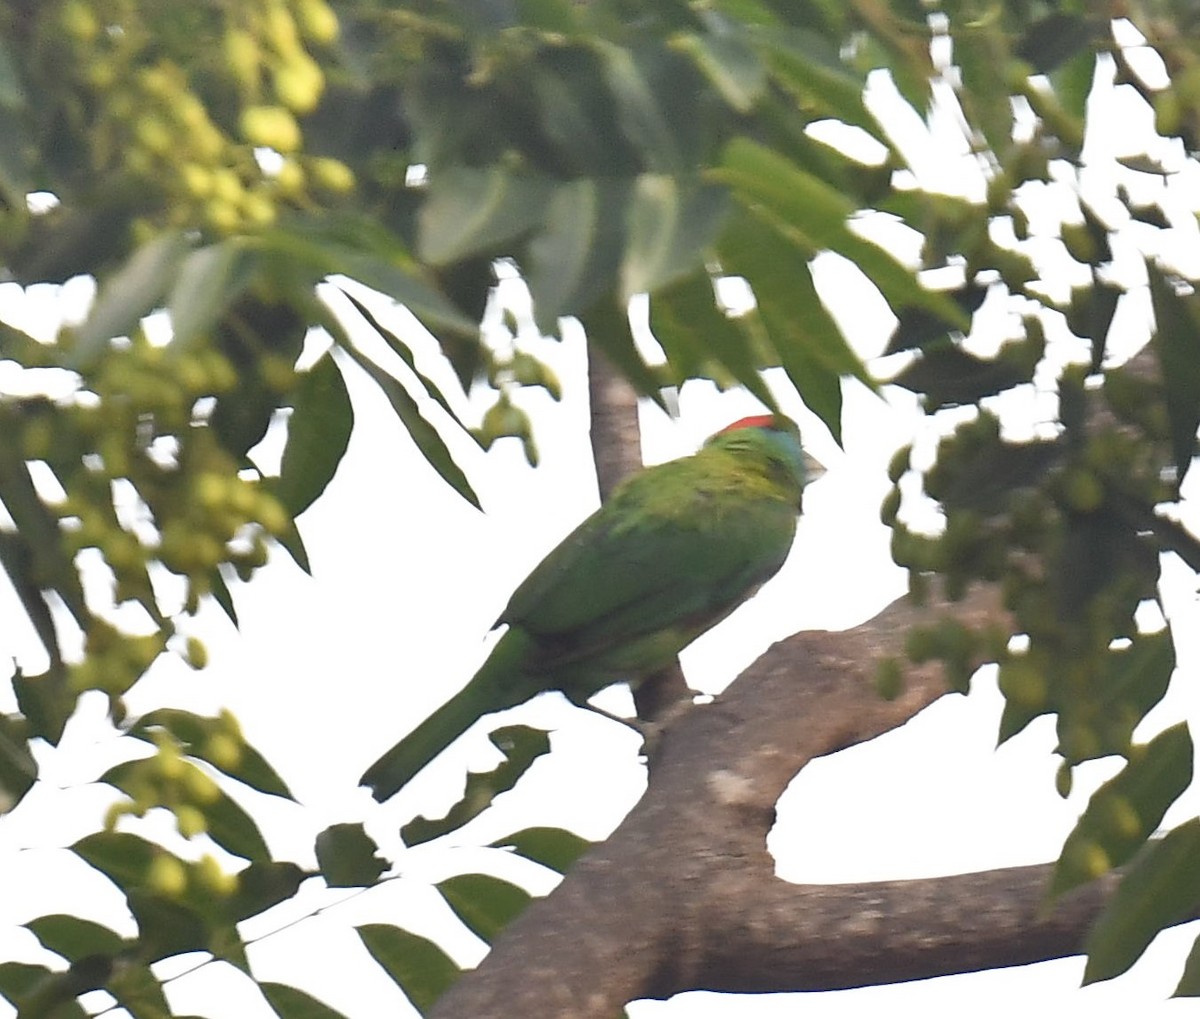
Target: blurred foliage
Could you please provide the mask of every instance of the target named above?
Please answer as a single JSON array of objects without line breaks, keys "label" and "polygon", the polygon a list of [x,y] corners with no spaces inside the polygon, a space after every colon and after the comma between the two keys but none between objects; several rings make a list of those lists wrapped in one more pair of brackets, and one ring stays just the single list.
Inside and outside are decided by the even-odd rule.
[{"label": "blurred foliage", "polygon": [[[1130,860],[1127,881],[1092,935],[1087,980],[1122,973],[1161,927],[1198,905],[1196,820],[1145,844],[1192,774],[1192,743],[1185,726],[1137,743],[1138,723],[1166,692],[1175,665],[1171,633],[1138,626],[1139,607],[1156,600],[1164,553],[1200,570],[1200,545],[1178,515],[1200,418],[1200,306],[1189,271],[1164,242],[1194,231],[1195,196],[1180,192],[1200,131],[1200,48],[1192,5],[1169,0],[1134,3],[817,0],[423,2],[284,0],[202,5],[180,0],[9,0],[0,4],[0,262],[6,279],[26,287],[92,277],[99,287],[86,318],[46,336],[0,320],[0,359],[28,379],[67,378],[54,395],[0,394],[0,561],[45,651],[44,671],[11,677],[18,711],[0,717],[0,806],[15,808],[38,778],[32,741],[59,742],[82,694],[99,691],[129,753],[96,779],[117,789],[104,828],[70,847],[122,891],[139,933],[130,939],[82,917],[46,915],[26,925],[61,965],[0,964],[0,992],[25,1018],[86,1015],[77,996],[100,989],[137,1019],[170,1015],[153,962],[195,951],[253,974],[238,923],[292,897],[306,879],[344,888],[392,880],[372,838],[357,824],[333,825],[316,838],[314,870],[274,858],[254,819],[254,797],[292,794],[230,718],[169,709],[130,718],[123,697],[164,654],[203,670],[208,654],[186,621],[210,597],[237,623],[230,582],[251,580],[276,544],[307,566],[297,519],[334,477],[355,424],[344,377],[355,372],[378,386],[432,468],[468,501],[477,500],[444,435],[471,434],[482,446],[513,437],[538,457],[519,391],[532,385],[559,397],[559,380],[520,343],[528,327],[551,333],[569,316],[647,398],[695,377],[745,387],[772,405],[761,371],[778,366],[835,437],[840,437],[843,379],[881,385],[845,340],[834,312],[856,294],[819,295],[811,262],[828,251],[850,260],[895,313],[890,383],[916,392],[941,439],[932,465],[901,450],[883,513],[918,597],[935,574],[956,594],[981,581],[1004,585],[1014,634],[940,626],[911,635],[912,659],[940,658],[963,689],[980,661],[999,661],[1006,739],[1044,713],[1057,717],[1063,793],[1081,761],[1124,758],[1123,770],[1097,792],[1066,845],[1053,885],[1059,892]],[[358,927],[364,946],[424,1011],[459,971],[437,945],[395,926]],[[463,389],[485,382],[495,394],[478,427],[456,415],[462,400],[423,372],[410,339],[382,320],[348,280],[391,297],[433,334]],[[1096,190],[1083,155],[1116,96],[1145,103],[1162,145],[1122,154],[1114,191]],[[543,748],[513,734],[519,752],[493,775],[476,777],[446,818],[405,826],[410,843],[450,835],[511,786]],[[441,886],[454,911],[486,937],[523,906],[522,892],[492,878],[464,875]],[[948,194],[927,175],[941,141],[892,129],[906,102],[914,122],[954,121],[965,194]],[[497,265],[515,266],[533,298],[533,323],[513,321],[484,343],[479,322],[496,307]],[[585,846],[573,833],[533,827],[499,844],[561,871]],[[284,1019],[338,1014],[296,987],[263,982],[263,997]],[[629,330],[628,298],[645,291],[664,363],[648,364]],[[1005,408],[1032,390],[1051,408],[1034,436],[1011,437]],[[265,475],[251,453],[272,424],[287,420],[281,470]],[[1153,339],[1133,360],[1121,335],[1137,306],[1153,310]],[[754,305],[730,310],[716,296],[726,276],[747,281]],[[935,504],[943,525],[933,535],[909,526],[911,499]],[[872,240],[877,224],[920,243],[908,261]],[[113,604],[142,607],[142,630],[129,634],[108,620]],[[84,596],[83,569],[109,577],[112,606]],[[182,841],[160,845],[140,819],[166,813]],[[402,373],[379,362],[360,339],[372,332],[402,361]],[[1200,994],[1196,949],[1177,993]],[[898,694],[904,669],[889,661],[880,688]],[[882,81],[898,91],[891,107],[876,100]]]}]

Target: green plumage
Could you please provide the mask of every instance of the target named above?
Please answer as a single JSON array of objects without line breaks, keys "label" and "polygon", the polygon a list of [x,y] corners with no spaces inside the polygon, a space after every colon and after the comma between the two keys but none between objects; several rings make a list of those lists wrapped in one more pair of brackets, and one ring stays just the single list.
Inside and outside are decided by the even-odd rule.
[{"label": "green plumage", "polygon": [[516,590],[496,623],[510,627],[475,676],[463,689],[375,763],[361,778],[380,801],[390,797],[480,716],[518,704],[544,690],[559,690],[579,704],[618,680],[635,683],[669,664],[691,641],[730,613],[781,567],[792,545],[804,482],[804,469],[798,429],[788,418],[765,416],[745,419],[714,435],[697,454],[643,470],[620,485],[610,499],[553,549]]}]

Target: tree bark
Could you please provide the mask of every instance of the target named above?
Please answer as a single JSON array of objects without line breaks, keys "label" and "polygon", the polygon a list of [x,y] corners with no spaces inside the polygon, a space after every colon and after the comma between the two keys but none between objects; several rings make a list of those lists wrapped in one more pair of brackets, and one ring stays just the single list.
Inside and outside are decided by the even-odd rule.
[{"label": "tree bark", "polygon": [[[601,501],[606,501],[614,488],[622,479],[642,468],[637,395],[633,388],[612,366],[594,342],[588,342],[588,372],[592,447]],[[644,679],[633,692],[638,717],[644,720],[656,721],[673,715],[679,705],[689,703],[691,694],[679,663],[676,659],[671,665]]]},{"label": "tree bark", "polygon": [[840,885],[795,885],[777,878],[766,843],[778,798],[796,773],[812,759],[873,738],[902,724],[947,691],[938,665],[910,666],[902,695],[887,702],[872,689],[877,661],[900,653],[910,628],[944,610],[972,626],[1005,620],[995,590],[980,587],[961,603],[917,606],[902,598],[865,624],[843,633],[802,633],[772,646],[716,703],[691,709],[665,732],[653,760],[648,791],[610,838],[584,855],[550,896],[535,903],[497,939],[490,955],[440,1000],[433,1016],[485,1019],[520,1015],[612,1019],[630,999],[663,998],[687,990],[766,992],[841,989],[1030,963],[1079,953],[1086,932],[1116,884],[1111,876],[1066,896],[1046,911],[1045,890],[1050,864],[931,879]]}]

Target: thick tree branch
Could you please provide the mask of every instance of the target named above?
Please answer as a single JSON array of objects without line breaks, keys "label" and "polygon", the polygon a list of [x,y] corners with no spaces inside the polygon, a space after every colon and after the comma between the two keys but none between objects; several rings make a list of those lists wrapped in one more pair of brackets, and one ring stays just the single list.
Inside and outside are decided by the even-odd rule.
[{"label": "thick tree branch", "polygon": [[756,992],[845,988],[1022,964],[1074,954],[1115,883],[1110,879],[1080,890],[1043,914],[1048,864],[936,879],[804,887],[779,880],[765,845],[779,795],[806,762],[894,729],[946,692],[937,666],[911,668],[905,693],[888,703],[871,686],[876,661],[899,652],[910,627],[944,610],[973,625],[1004,621],[995,591],[981,588],[961,604],[916,607],[903,598],[853,631],[799,634],[770,648],[714,705],[693,709],[666,733],[654,760],[649,791],[609,839],[586,854],[552,894],[534,905],[498,939],[490,956],[440,1001],[435,1016],[501,1017],[526,1012],[547,1017],[612,1017],[629,1000],[697,989]]}]

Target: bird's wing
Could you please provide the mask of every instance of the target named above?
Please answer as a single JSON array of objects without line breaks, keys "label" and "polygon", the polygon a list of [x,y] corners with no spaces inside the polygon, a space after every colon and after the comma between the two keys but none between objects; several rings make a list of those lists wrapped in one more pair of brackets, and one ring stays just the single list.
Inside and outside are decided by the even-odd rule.
[{"label": "bird's wing", "polygon": [[693,620],[700,621],[723,614],[779,568],[791,545],[798,510],[783,500],[746,497],[736,476],[717,476],[688,459],[662,465],[650,474],[635,476],[602,508],[586,520],[536,567],[514,594],[500,619],[580,654]]}]

